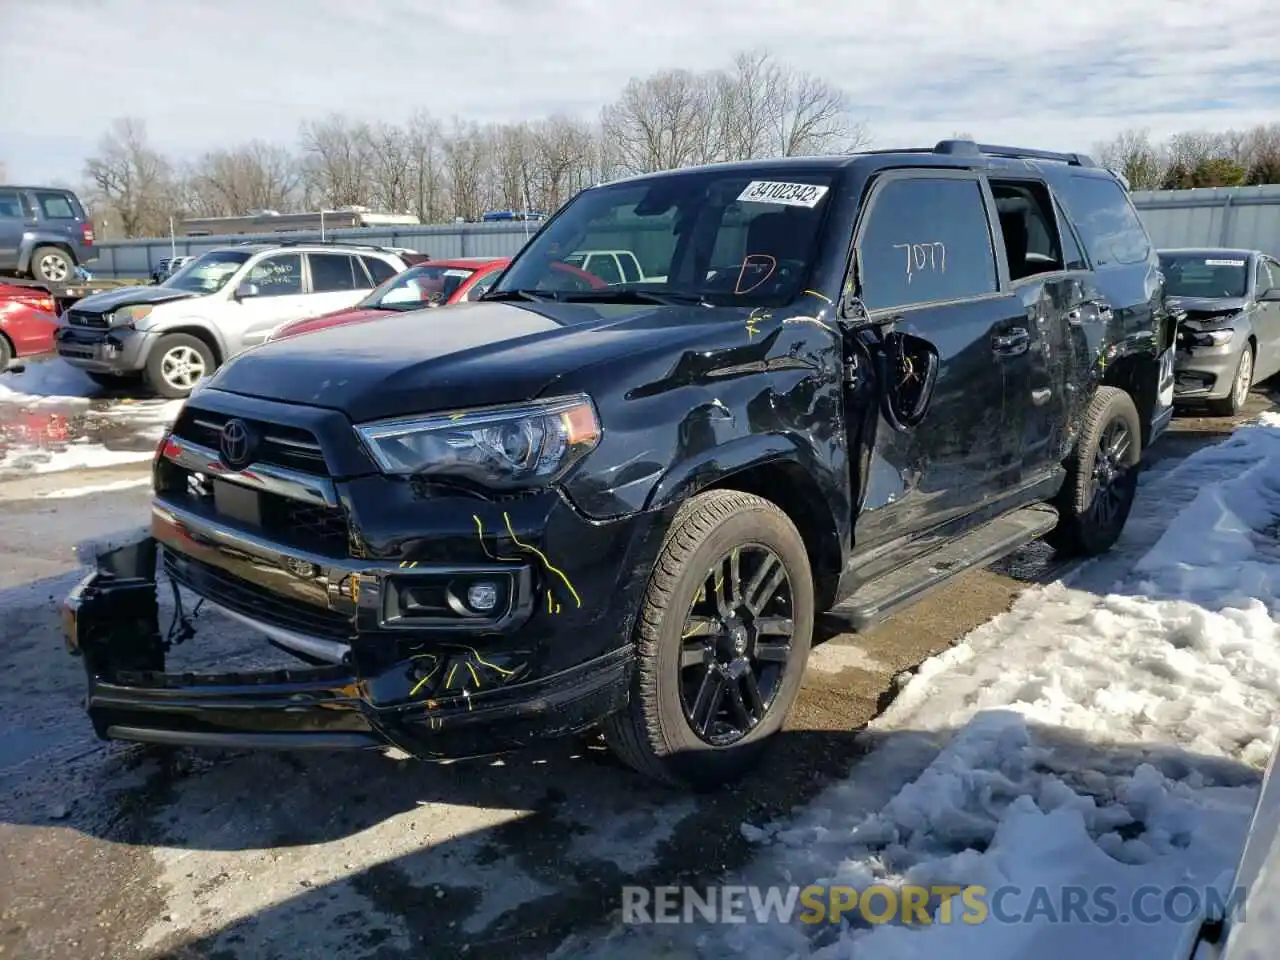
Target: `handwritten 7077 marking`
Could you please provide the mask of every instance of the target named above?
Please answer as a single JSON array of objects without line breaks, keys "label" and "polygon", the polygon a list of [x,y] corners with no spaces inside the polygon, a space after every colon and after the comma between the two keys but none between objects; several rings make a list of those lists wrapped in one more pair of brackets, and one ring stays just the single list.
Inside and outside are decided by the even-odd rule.
[{"label": "handwritten 7077 marking", "polygon": [[927,243],[909,243],[892,245],[894,249],[903,249],[906,254],[906,276],[910,284],[915,273],[926,269],[945,273],[946,251],[945,244],[941,242],[931,242]]}]

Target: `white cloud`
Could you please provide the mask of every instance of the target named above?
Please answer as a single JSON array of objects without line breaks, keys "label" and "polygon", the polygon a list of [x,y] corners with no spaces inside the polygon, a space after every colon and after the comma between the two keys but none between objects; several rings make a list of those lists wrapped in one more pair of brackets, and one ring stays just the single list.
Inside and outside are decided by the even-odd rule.
[{"label": "white cloud", "polygon": [[1157,135],[1192,127],[1221,128],[1280,119],[1280,23],[1271,0],[1079,0],[1073,6],[1057,0],[904,0],[884,6],[843,0],[648,0],[639,6],[588,0],[482,0],[430,5],[402,0],[200,0],[158,5],[152,0],[46,0],[0,14],[0,150],[13,175],[28,179],[73,178],[110,118],[126,114],[145,117],[158,146],[180,155],[253,137],[292,143],[300,121],[332,111],[395,122],[421,107],[445,119],[509,120],[557,111],[591,115],[631,77],[670,67],[702,69],[723,65],[735,51],[756,46],[844,86],[868,121],[879,146],[933,140],[963,128],[984,139],[1080,150],[1126,126],[1149,126]]}]

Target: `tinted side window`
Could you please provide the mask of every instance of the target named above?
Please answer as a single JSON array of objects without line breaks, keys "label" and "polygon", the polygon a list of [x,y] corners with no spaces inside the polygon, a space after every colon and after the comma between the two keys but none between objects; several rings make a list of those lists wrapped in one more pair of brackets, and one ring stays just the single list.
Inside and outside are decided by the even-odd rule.
[{"label": "tinted side window", "polygon": [[68,197],[64,194],[47,192],[37,192],[35,195],[44,219],[65,219],[72,220],[76,219],[77,215]]},{"label": "tinted side window", "polygon": [[366,256],[361,258],[375,285],[380,284],[393,276],[398,272],[389,263],[379,258]]},{"label": "tinted side window", "polygon": [[261,260],[251,268],[246,281],[257,285],[260,291],[259,296],[274,296],[294,295],[302,293],[302,279],[301,254],[293,253],[273,256]]},{"label": "tinted side window", "polygon": [[1136,263],[1146,260],[1150,251],[1149,238],[1130,200],[1118,183],[1108,178],[1073,176],[1066,178],[1064,199],[1080,232],[1084,244],[1096,266]]},{"label": "tinted side window", "polygon": [[630,253],[619,256],[624,276],[627,282],[639,282],[642,278],[638,265],[634,257]]},{"label": "tinted side window", "polygon": [[464,298],[469,301],[478,299],[480,297],[491,288],[503,271],[500,269],[495,269],[490,272],[478,280],[467,292]]},{"label": "tinted side window", "polygon": [[1280,289],[1280,263],[1265,261],[1260,261],[1261,264],[1268,272],[1259,276],[1259,293],[1265,292],[1268,289]]},{"label": "tinted side window", "polygon": [[995,261],[984,199],[976,179],[916,179],[892,180],[875,194],[858,247],[863,302],[869,310],[972,297],[997,291],[998,287]]},{"label": "tinted side window", "polygon": [[13,190],[0,190],[0,218],[23,219],[24,215],[23,204],[18,192]]},{"label": "tinted side window", "polygon": [[[364,288],[364,275],[350,255],[311,253],[307,255],[310,263],[312,280],[312,292],[317,293],[351,291]],[[359,281],[357,285],[357,271],[359,271]]]}]

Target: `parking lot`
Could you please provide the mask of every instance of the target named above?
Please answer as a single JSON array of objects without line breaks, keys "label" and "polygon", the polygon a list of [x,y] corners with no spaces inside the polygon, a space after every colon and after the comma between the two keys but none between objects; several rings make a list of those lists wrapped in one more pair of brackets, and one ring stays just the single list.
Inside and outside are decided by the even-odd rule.
[{"label": "parking lot", "polygon": [[[1032,546],[990,569],[975,571],[903,614],[857,637],[825,624],[797,706],[767,763],[735,791],[696,798],[655,787],[619,766],[591,736],[497,759],[428,765],[392,752],[267,754],[162,750],[96,742],[81,711],[82,669],[63,649],[57,618],[60,599],[80,575],[72,544],[144,522],[147,510],[146,461],[171,407],[142,397],[65,397],[64,384],[46,370],[43,393],[4,400],[7,450],[0,462],[0,597],[6,710],[0,722],[0,956],[82,957],[544,956],[572,936],[587,937],[610,924],[622,883],[688,883],[742,866],[751,851],[740,825],[766,823],[814,797],[831,778],[857,770],[860,747],[852,735],[890,702],[905,673],[1006,608],[1027,584],[1053,579],[1062,572],[1045,549]],[[244,668],[270,658],[257,638],[205,612],[200,639],[181,654],[192,667]],[[1183,416],[1151,452],[1153,460],[1175,460],[1230,433],[1233,422]],[[1245,417],[1274,406],[1266,389],[1255,391]],[[13,433],[17,415],[32,418],[28,434]]]}]

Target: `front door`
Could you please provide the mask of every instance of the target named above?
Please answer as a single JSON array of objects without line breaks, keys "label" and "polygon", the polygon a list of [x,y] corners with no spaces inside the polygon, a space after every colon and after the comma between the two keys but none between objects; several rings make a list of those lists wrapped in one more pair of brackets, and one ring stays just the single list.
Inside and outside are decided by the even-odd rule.
[{"label": "front door", "polygon": [[1269,290],[1280,291],[1280,264],[1261,257],[1257,261],[1254,295],[1257,300],[1255,312],[1258,342],[1258,354],[1254,380],[1259,381],[1273,375],[1280,370],[1280,301],[1262,299]]},{"label": "front door", "polygon": [[228,315],[230,326],[225,337],[233,352],[262,343],[275,327],[290,320],[299,319],[306,315],[310,296],[306,291],[301,253],[275,253],[255,263],[240,282],[256,287],[256,294],[231,303]]},{"label": "front door", "polygon": [[855,242],[861,298],[882,335],[904,334],[924,340],[937,351],[939,367],[931,403],[923,420],[913,428],[898,431],[878,411],[871,437],[863,441],[870,448],[854,540],[859,550],[920,532],[994,502],[1013,491],[1021,479],[1021,438],[1012,427],[1007,366],[1022,363],[1031,344],[1026,311],[1020,298],[1001,286],[986,197],[977,176],[964,172],[928,171],[885,175],[875,185],[861,217]]}]

